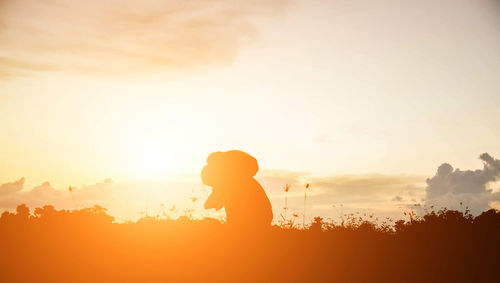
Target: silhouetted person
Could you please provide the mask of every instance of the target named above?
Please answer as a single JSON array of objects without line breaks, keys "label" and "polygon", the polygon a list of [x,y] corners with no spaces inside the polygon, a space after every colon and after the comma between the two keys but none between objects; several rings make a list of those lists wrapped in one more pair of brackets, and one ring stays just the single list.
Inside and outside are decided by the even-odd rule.
[{"label": "silhouetted person", "polygon": [[218,210],[224,207],[227,215],[227,223],[232,226],[237,226],[249,228],[262,228],[269,227],[273,217],[271,204],[265,192],[261,186],[254,178],[259,168],[256,159],[247,153],[237,150],[233,150],[225,152],[215,152],[209,155],[207,159],[207,164],[203,169],[201,174],[202,182],[212,188],[212,192],[203,206],[207,209],[213,208]]}]

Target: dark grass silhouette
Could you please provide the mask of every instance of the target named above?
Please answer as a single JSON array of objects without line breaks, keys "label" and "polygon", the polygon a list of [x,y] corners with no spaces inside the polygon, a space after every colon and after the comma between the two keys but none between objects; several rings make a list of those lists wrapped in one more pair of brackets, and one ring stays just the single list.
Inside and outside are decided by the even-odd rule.
[{"label": "dark grass silhouette", "polygon": [[314,222],[305,229],[289,228],[274,226],[267,231],[252,232],[228,228],[228,225],[213,219],[194,220],[184,216],[176,220],[157,217],[145,217],[135,222],[115,223],[102,207],[97,206],[73,211],[56,210],[51,205],[32,210],[21,204],[15,213],[5,212],[0,217],[0,282],[178,282],[187,281],[210,282],[327,282],[498,282],[500,263],[500,212],[492,209],[476,217],[465,212],[445,210],[430,212],[422,218],[410,213],[410,219],[397,221],[394,225],[373,223],[372,218],[349,214],[341,225],[316,217]]}]

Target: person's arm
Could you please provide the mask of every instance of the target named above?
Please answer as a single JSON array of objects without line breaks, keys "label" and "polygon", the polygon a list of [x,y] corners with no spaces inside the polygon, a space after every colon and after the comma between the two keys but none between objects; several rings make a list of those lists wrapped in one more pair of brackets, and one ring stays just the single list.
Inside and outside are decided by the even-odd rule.
[{"label": "person's arm", "polygon": [[216,210],[220,210],[223,206],[223,197],[221,193],[219,191],[212,189],[212,192],[207,199],[204,205],[205,210],[206,209],[210,209],[214,208]]}]

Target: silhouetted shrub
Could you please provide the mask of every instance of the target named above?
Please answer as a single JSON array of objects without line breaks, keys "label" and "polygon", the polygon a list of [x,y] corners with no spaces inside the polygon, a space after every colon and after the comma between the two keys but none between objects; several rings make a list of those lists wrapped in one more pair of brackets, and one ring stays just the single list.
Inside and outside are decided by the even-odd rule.
[{"label": "silhouetted shrub", "polygon": [[264,231],[234,230],[217,220],[209,218],[197,220],[185,216],[175,219],[149,215],[135,222],[116,223],[103,207],[97,206],[72,211],[56,209],[51,205],[33,209],[33,214],[26,205],[19,205],[15,213],[3,212],[0,219],[0,282],[86,282],[139,281],[143,282],[176,281],[299,282],[353,282],[499,282],[500,211],[491,209],[474,218],[466,211],[442,210],[428,213],[422,217],[412,214],[409,221],[399,220],[394,223],[389,219],[378,223],[373,215],[364,217],[354,214],[347,215],[340,225],[317,216],[307,229],[293,228],[286,223]]}]

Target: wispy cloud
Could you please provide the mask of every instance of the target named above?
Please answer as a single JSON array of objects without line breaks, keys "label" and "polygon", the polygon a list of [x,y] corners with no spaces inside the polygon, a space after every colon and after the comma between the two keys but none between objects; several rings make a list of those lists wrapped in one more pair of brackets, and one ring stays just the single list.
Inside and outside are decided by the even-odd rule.
[{"label": "wispy cloud", "polygon": [[393,193],[408,194],[413,191],[421,189],[424,179],[422,176],[414,175],[394,175],[372,174],[366,174],[362,175],[343,175],[319,178],[312,178],[310,181],[311,187],[318,187],[323,193],[338,197],[351,197],[356,196],[358,197],[369,198],[375,195],[389,195]]},{"label": "wispy cloud", "polygon": [[[282,212],[285,197],[284,188],[287,183],[291,186],[288,196],[289,215],[293,213],[302,214],[305,185],[310,184],[308,191],[308,216],[338,217],[340,213],[359,212],[374,213],[380,216],[398,218],[403,217],[401,208],[424,198],[425,188],[425,177],[416,175],[353,174],[349,175],[314,176],[305,172],[297,172],[281,170],[272,170],[259,173],[259,179],[270,196],[273,206],[274,213],[277,217]],[[395,195],[400,195],[404,200],[397,202],[392,201]],[[338,210],[342,204],[342,211]]]},{"label": "wispy cloud", "polygon": [[43,1],[33,0],[2,0],[0,4],[0,61],[2,65],[1,75],[20,75],[36,71],[65,71],[115,73],[128,73],[160,68],[195,68],[207,65],[215,65],[230,62],[235,57],[243,39],[252,37],[256,34],[255,22],[260,18],[273,17],[287,6],[289,0],[208,0],[204,1],[120,0],[102,1],[94,0],[82,1],[60,0]]}]

